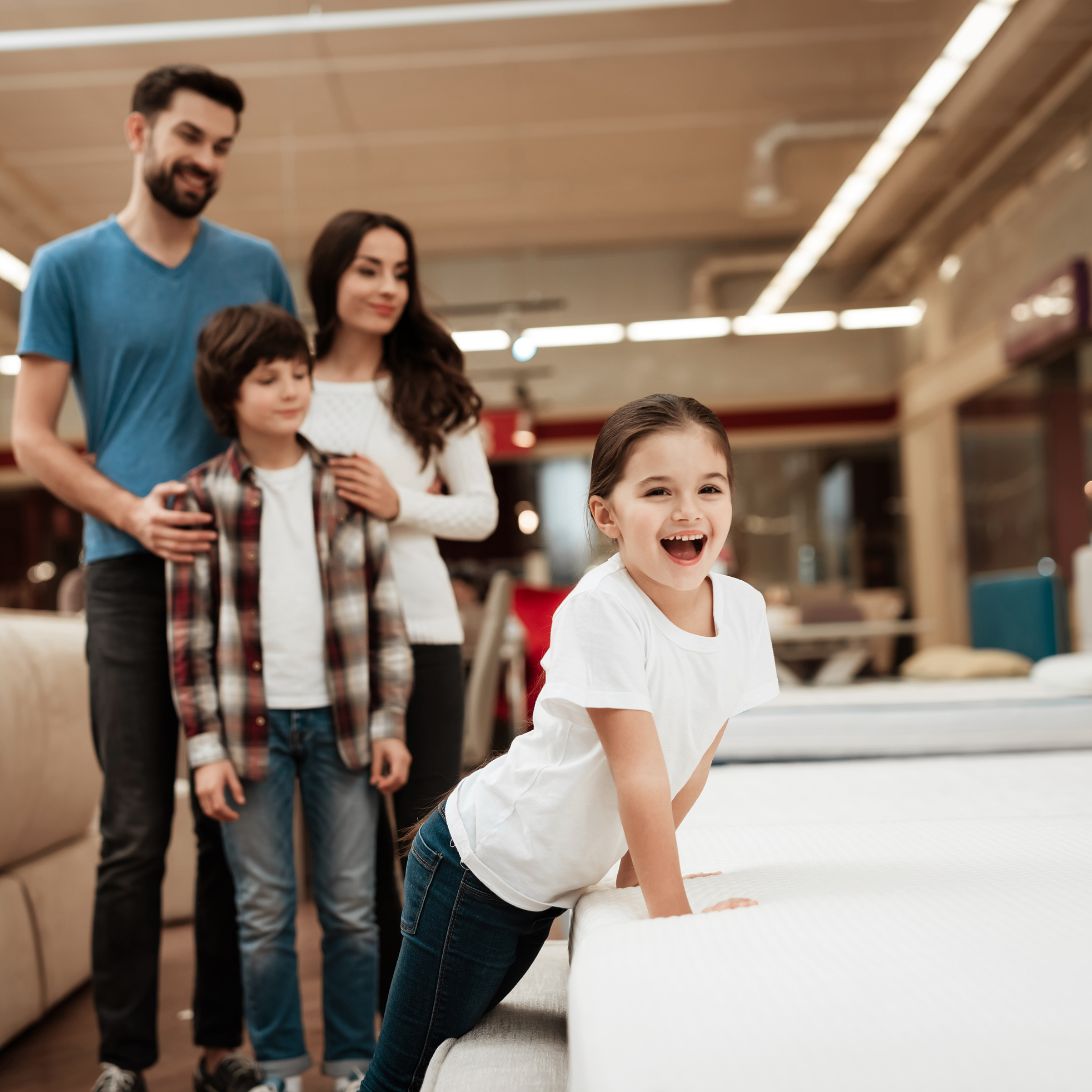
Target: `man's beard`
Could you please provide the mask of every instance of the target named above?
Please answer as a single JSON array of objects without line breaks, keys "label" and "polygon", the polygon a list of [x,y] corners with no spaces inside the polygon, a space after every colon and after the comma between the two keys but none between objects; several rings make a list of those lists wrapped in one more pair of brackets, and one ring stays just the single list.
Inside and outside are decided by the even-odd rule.
[{"label": "man's beard", "polygon": [[[215,184],[208,175],[191,165],[184,168],[179,164],[158,166],[150,163],[145,166],[143,178],[153,199],[175,216],[185,219],[193,218],[199,216],[216,192]],[[175,188],[175,178],[183,169],[194,170],[209,182],[205,192],[198,195],[182,194]]]}]

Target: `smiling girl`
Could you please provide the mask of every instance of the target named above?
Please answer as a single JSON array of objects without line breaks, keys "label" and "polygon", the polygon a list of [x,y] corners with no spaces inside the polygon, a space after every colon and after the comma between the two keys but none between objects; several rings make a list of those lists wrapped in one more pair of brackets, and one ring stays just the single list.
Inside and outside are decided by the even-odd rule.
[{"label": "smiling girl", "polygon": [[[443,1039],[464,1034],[507,995],[528,969],[547,938],[552,920],[619,862],[617,886],[640,885],[650,917],[692,914],[681,871],[675,831],[700,794],[729,718],[777,695],[777,680],[762,596],[742,581],[710,572],[731,526],[733,471],[729,441],[716,414],[691,398],[655,394],[622,407],[605,423],[592,456],[589,508],[598,529],[617,544],[617,554],[585,575],[555,613],[545,667],[546,681],[534,710],[534,730],[516,739],[509,752],[465,778],[451,797],[424,822],[412,845],[406,877],[402,948],[377,1051],[361,1092],[402,1092],[420,1087],[431,1056]],[[703,909],[722,910],[754,904],[738,897]]]}]

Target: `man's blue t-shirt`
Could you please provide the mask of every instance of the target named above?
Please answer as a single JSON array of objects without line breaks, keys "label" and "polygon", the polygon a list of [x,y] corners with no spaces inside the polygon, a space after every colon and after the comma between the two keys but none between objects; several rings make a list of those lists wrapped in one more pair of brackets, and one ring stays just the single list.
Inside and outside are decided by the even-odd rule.
[{"label": "man's blue t-shirt", "polygon": [[[21,308],[20,354],[40,354],[68,363],[84,417],[88,446],[99,472],[140,497],[158,483],[175,479],[224,449],[227,442],[214,431],[201,404],[193,375],[198,333],[211,314],[227,306],[270,301],[295,313],[289,281],[274,248],[267,242],[202,219],[191,252],[177,268],[166,267],[138,248],[113,217],[42,246],[35,254]],[[113,526],[86,515],[84,523],[85,560],[89,562],[141,551],[142,545]]]}]

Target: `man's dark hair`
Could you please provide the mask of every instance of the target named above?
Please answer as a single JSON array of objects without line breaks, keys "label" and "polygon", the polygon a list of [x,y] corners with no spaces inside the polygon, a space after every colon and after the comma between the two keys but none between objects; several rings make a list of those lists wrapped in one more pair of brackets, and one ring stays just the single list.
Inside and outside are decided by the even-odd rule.
[{"label": "man's dark hair", "polygon": [[230,438],[238,436],[235,408],[242,382],[253,369],[264,362],[275,360],[298,360],[306,362],[309,374],[313,371],[313,359],[304,329],[297,319],[280,307],[267,303],[229,307],[216,312],[205,324],[198,337],[195,371],[198,390],[210,420],[219,433]]},{"label": "man's dark hair", "polygon": [[169,107],[176,90],[190,90],[229,108],[238,116],[243,112],[245,105],[244,95],[238,85],[229,78],[218,74],[203,66],[191,65],[170,65],[157,68],[144,75],[134,88],[132,99],[132,111],[140,113],[150,120]]}]

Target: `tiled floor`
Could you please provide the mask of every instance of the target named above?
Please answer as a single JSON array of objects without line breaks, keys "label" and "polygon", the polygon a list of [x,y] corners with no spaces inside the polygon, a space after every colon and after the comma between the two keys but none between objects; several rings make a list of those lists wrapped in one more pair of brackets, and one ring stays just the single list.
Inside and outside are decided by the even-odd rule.
[{"label": "tiled floor", "polygon": [[[88,1092],[99,1070],[96,1063],[97,1034],[89,987],[82,988],[39,1023],[0,1052],[0,1091],[5,1092]],[[160,991],[160,1061],[147,1075],[150,1092],[191,1092],[191,1074],[196,1056],[191,1044],[188,1014],[192,984],[192,932],[186,925],[166,929],[163,936]],[[311,1057],[321,1057],[321,983],[320,934],[313,906],[303,907],[298,924],[298,943],[304,1023]],[[315,1068],[304,1077],[304,1092],[327,1092],[331,1083]]]}]

